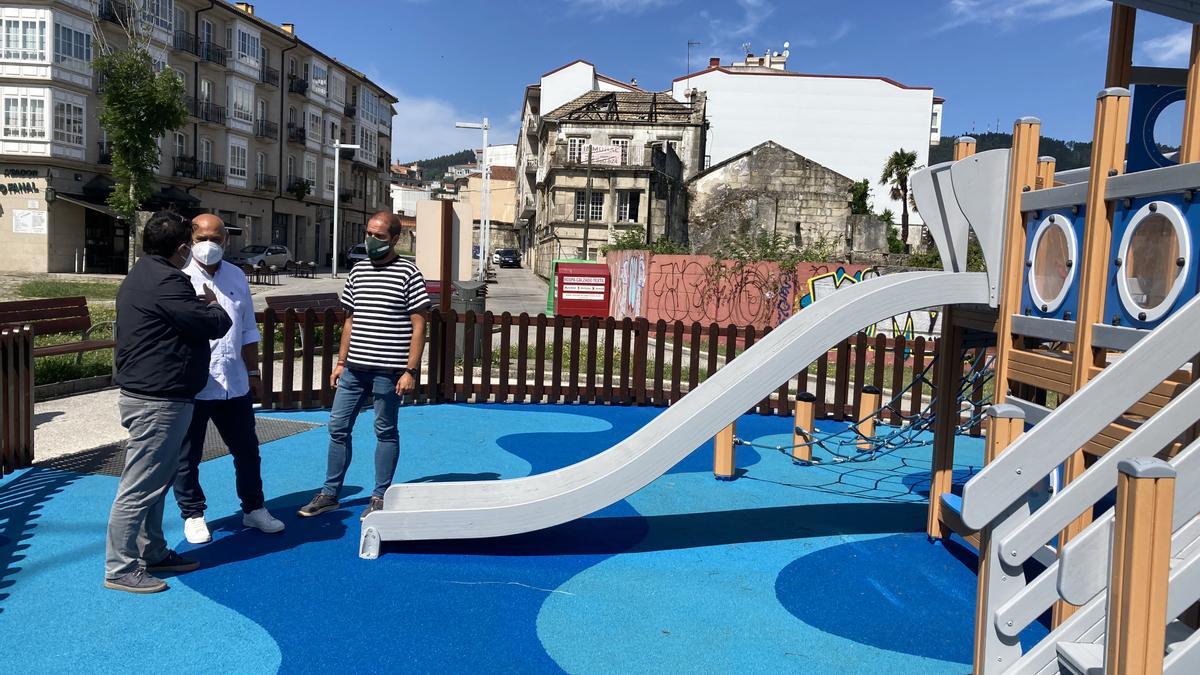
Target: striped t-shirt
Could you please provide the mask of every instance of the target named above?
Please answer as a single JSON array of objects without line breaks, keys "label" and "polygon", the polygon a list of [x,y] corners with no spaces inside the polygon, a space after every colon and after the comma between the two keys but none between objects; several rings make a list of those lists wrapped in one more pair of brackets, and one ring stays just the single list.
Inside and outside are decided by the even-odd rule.
[{"label": "striped t-shirt", "polygon": [[393,371],[407,367],[413,330],[410,315],[424,309],[431,304],[422,275],[413,263],[403,258],[398,257],[386,265],[377,266],[367,259],[353,265],[341,295],[342,303],[353,317],[347,365],[361,369]]}]

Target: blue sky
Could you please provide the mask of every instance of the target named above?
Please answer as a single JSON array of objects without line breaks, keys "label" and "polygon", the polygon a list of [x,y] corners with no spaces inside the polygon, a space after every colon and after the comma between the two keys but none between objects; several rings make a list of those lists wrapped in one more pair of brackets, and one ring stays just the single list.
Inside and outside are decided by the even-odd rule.
[{"label": "blue sky", "polygon": [[[273,23],[294,22],[300,37],[366,73],[399,98],[393,143],[397,160],[419,159],[479,144],[477,132],[453,129],[454,121],[491,118],[494,143],[514,142],[524,87],[548,71],[580,57],[590,61],[606,74],[625,81],[635,76],[642,87],[662,90],[687,70],[687,40],[704,43],[692,50],[693,71],[714,55],[726,62],[741,55],[741,45],[748,41],[756,54],[791,42],[789,70],[811,73],[881,75],[912,85],[932,86],[947,101],[943,131],[947,134],[1010,128],[1014,119],[1028,114],[1042,118],[1044,134],[1075,141],[1090,139],[1095,94],[1102,86],[1110,7],[1106,0],[731,0],[719,2],[682,0],[344,0],[339,2],[257,0],[256,13]],[[1183,23],[1139,13],[1135,60],[1140,65],[1183,66],[1190,43],[1190,30]],[[1177,126],[1161,141],[1176,145]]]}]

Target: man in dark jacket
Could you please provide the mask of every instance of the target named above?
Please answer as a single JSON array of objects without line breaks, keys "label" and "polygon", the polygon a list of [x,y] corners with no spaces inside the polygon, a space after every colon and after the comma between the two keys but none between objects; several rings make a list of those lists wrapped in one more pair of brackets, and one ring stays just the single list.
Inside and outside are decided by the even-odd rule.
[{"label": "man in dark jacket", "polygon": [[135,593],[155,593],[168,587],[150,573],[190,571],[199,565],[168,549],[162,530],[163,504],[179,465],[182,441],[190,423],[194,397],[208,382],[209,340],[221,338],[231,327],[231,320],[208,287],[199,298],[182,269],[190,258],[191,226],[177,214],[163,212],[154,215],[145,226],[142,257],[138,259],[118,291],[115,331],[116,384],[121,388],[119,403],[122,424],[130,433],[125,464],[108,523],[105,580],[105,587]]}]

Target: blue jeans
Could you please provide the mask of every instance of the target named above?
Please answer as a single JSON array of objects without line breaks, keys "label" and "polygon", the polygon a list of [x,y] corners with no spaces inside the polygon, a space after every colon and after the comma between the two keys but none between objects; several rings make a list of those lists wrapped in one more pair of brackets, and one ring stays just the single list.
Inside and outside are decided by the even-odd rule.
[{"label": "blue jeans", "polygon": [[400,374],[383,373],[347,368],[343,370],[338,382],[329,419],[330,442],[328,452],[327,479],[321,492],[334,497],[339,496],[352,455],[352,432],[357,417],[370,395],[374,397],[375,431],[377,440],[375,456],[375,487],[371,496],[382,497],[391,484],[398,461],[399,443],[397,426],[398,412],[401,400],[395,390]]}]

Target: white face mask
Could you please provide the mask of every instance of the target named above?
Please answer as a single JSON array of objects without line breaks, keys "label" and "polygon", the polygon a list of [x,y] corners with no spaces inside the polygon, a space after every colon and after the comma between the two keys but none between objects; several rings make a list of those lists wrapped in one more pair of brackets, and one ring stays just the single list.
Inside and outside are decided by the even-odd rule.
[{"label": "white face mask", "polygon": [[210,241],[203,241],[194,244],[192,248],[192,255],[200,264],[207,265],[215,265],[221,261],[223,254],[223,249],[220,245]]}]

